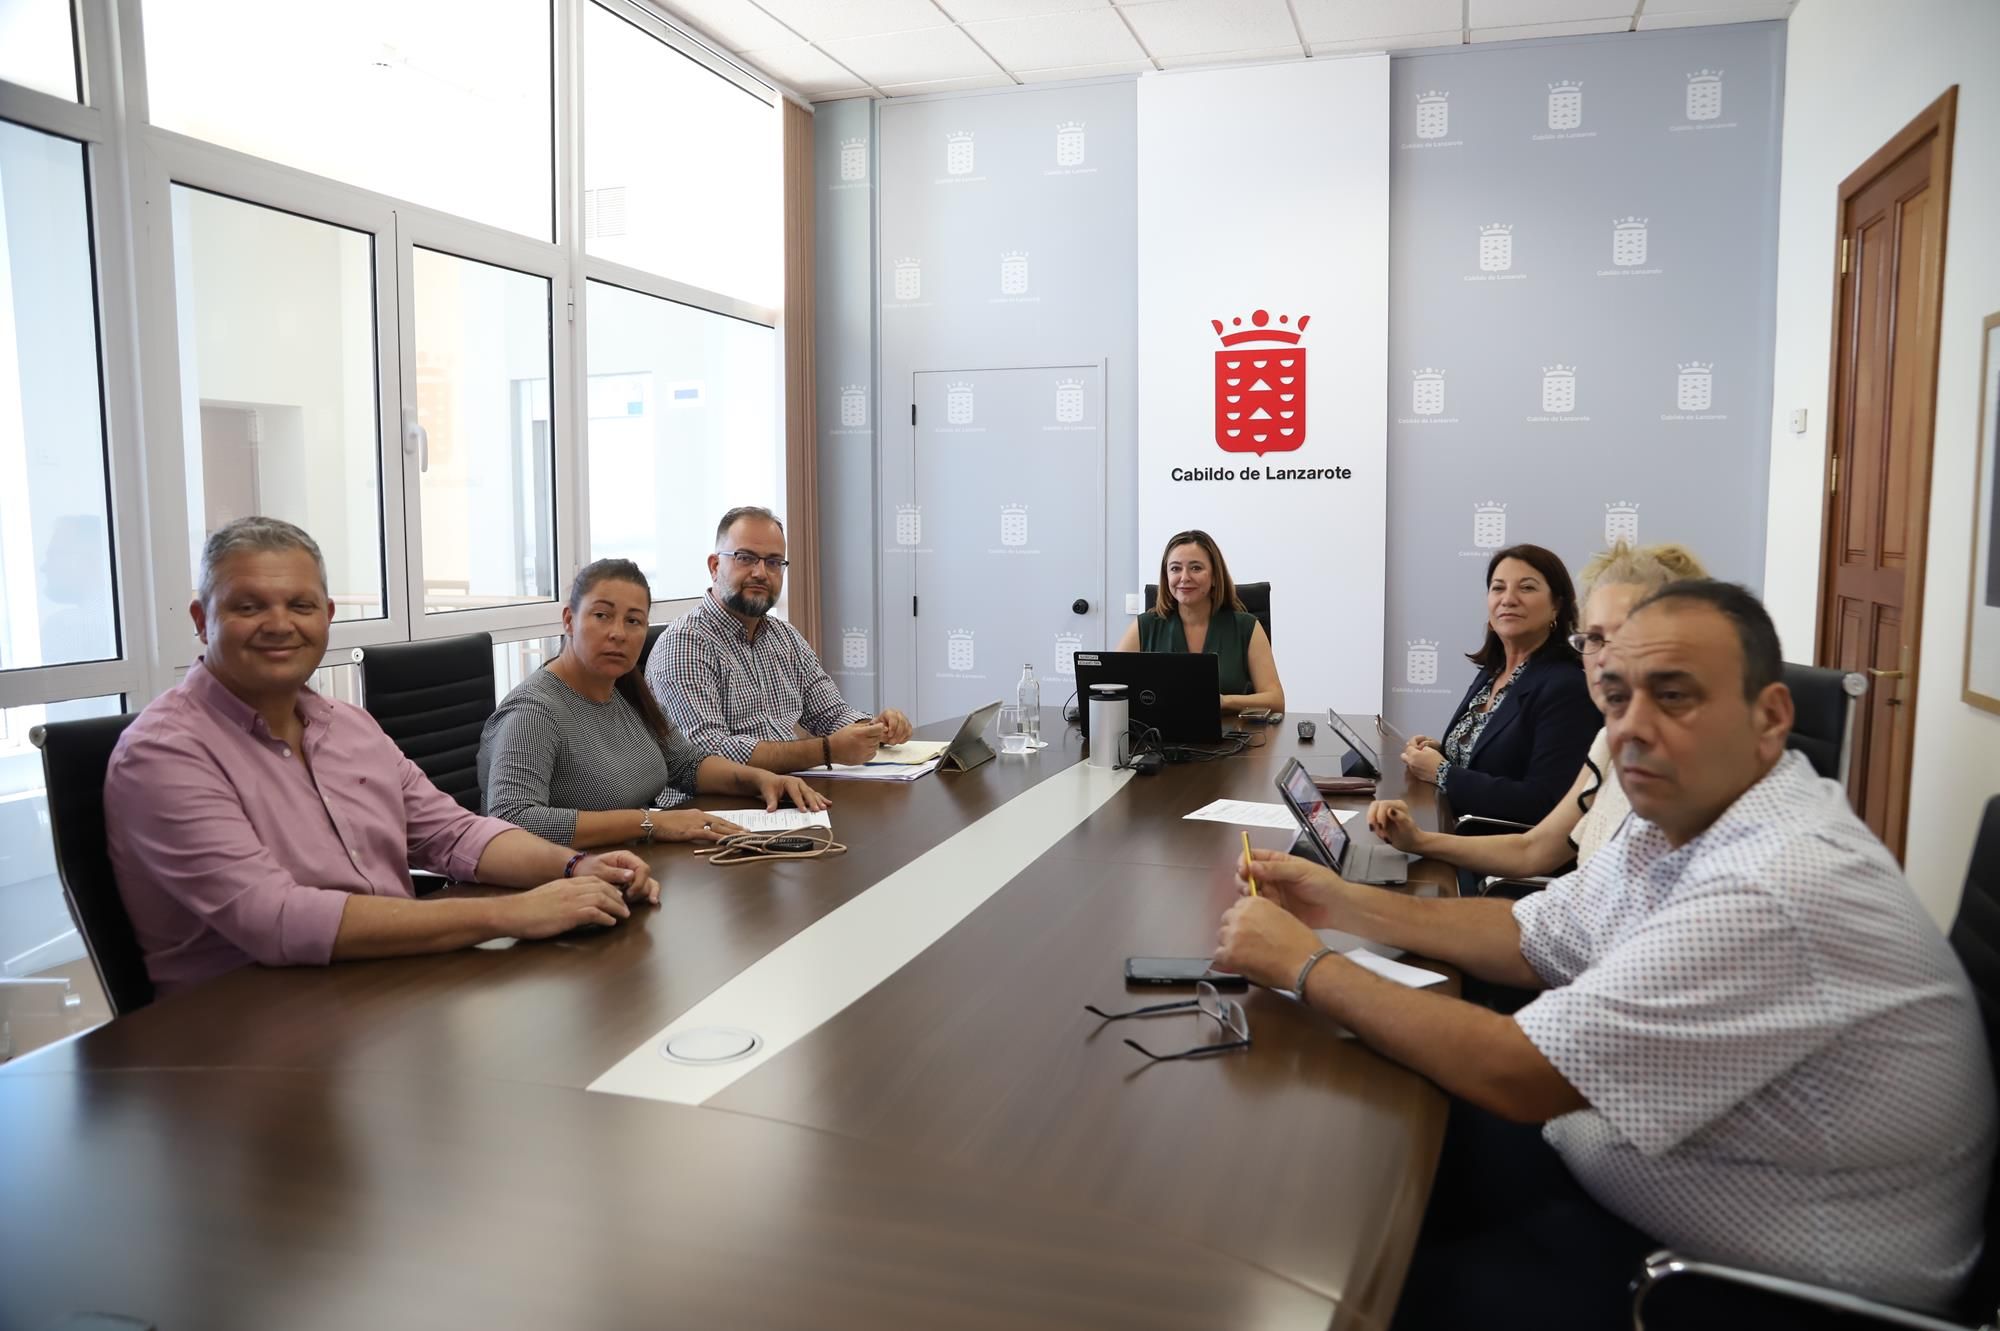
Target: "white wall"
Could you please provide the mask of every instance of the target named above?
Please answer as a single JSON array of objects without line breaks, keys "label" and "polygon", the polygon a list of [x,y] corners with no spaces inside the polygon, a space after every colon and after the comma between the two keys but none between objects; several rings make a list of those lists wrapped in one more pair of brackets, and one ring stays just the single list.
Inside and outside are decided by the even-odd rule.
[{"label": "white wall", "polygon": [[[1942,924],[1956,912],[1980,807],[2000,786],[2000,719],[1960,701],[1972,522],[1981,320],[2000,302],[2000,41],[2000,5],[1988,0],[1916,0],[1890,5],[1874,0],[1800,0],[1788,26],[1780,212],[1775,368],[1765,594],[1790,658],[1808,659],[1815,629],[1832,301],[1831,277],[1838,183],[1951,85],[1959,86],[1946,251],[1920,676],[1915,701],[1915,742],[1906,863],[1913,887]],[[1790,433],[1787,417],[1798,406],[1809,410],[1811,426],[1803,436]]]}]

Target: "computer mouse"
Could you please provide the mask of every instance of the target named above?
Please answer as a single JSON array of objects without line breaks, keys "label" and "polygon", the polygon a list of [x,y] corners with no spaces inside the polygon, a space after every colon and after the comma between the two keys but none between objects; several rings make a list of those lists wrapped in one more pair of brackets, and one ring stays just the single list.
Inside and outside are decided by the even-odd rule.
[{"label": "computer mouse", "polygon": [[1316,731],[1315,723],[1310,720],[1300,720],[1297,726],[1298,737],[1300,741],[1309,743],[1313,741]]}]

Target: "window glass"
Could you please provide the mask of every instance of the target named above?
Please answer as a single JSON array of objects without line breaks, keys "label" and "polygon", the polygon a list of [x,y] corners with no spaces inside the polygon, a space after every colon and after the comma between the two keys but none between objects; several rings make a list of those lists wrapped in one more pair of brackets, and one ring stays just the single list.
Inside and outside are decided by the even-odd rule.
[{"label": "window glass", "polygon": [[83,150],[75,143],[0,121],[0,670],[115,658],[119,653],[98,362],[95,299]]},{"label": "window glass", "polygon": [[80,100],[70,0],[0,0],[0,80],[71,101]]},{"label": "window glass", "polygon": [[70,936],[73,928],[55,866],[41,756],[29,739],[34,727],[51,722],[117,715],[124,709],[124,698],[115,695],[0,709],[0,960],[9,963],[8,975],[34,973],[84,957],[82,940]]},{"label": "window glass", "polygon": [[422,512],[424,611],[429,613],[554,599],[554,489],[550,380],[551,346],[550,283],[542,277],[418,248],[413,255],[417,416],[425,434],[419,455]]},{"label": "window glass", "polygon": [[494,644],[496,702],[504,700],[508,694],[560,653],[564,639],[558,636]]},{"label": "window glass", "polygon": [[774,305],[781,299],[780,206],[781,146],[778,110],[594,3],[585,5],[584,154],[587,253],[759,304]]},{"label": "window glass", "polygon": [[206,531],[253,512],[292,521],[315,538],[326,558],[336,620],[384,616],[381,493],[373,241],[364,233],[179,185],[173,188],[173,220],[192,587]]},{"label": "window glass", "polygon": [[739,504],[781,508],[774,330],[598,282],[587,283],[590,558],[632,558],[647,574],[655,600],[699,596],[708,584],[705,562],[720,514]]},{"label": "window glass", "polygon": [[270,160],[545,240],[553,238],[553,136],[550,0],[353,0],[331,5],[278,0],[144,0],[144,25],[150,116],[155,125]]}]

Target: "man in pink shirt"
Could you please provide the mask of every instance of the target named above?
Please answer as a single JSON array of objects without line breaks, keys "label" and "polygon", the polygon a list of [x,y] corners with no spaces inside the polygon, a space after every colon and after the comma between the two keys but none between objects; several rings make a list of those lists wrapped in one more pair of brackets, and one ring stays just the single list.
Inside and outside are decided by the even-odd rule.
[{"label": "man in pink shirt", "polygon": [[[199,589],[189,611],[205,651],[180,684],[152,702],[123,734],[109,765],[104,791],[110,855],[151,979],[162,994],[250,962],[285,965],[442,952],[500,937],[542,938],[585,925],[611,925],[630,914],[629,901],[659,902],[659,888],[642,859],[627,850],[584,855],[501,821],[471,814],[432,785],[365,711],[322,697],[306,686],[326,650],[333,611],[320,549],[303,530],[275,519],[250,516],[215,531],[204,546]],[[415,899],[410,865],[458,879],[533,890],[485,899]]]}]

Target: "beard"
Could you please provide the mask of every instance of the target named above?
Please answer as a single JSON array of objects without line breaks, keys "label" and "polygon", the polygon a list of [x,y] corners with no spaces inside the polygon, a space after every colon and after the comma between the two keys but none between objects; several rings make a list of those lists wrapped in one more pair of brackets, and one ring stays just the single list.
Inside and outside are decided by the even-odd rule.
[{"label": "beard", "polygon": [[774,595],[767,589],[754,588],[745,586],[728,593],[724,598],[725,605],[740,614],[753,618],[760,618],[768,615],[775,601]]}]

